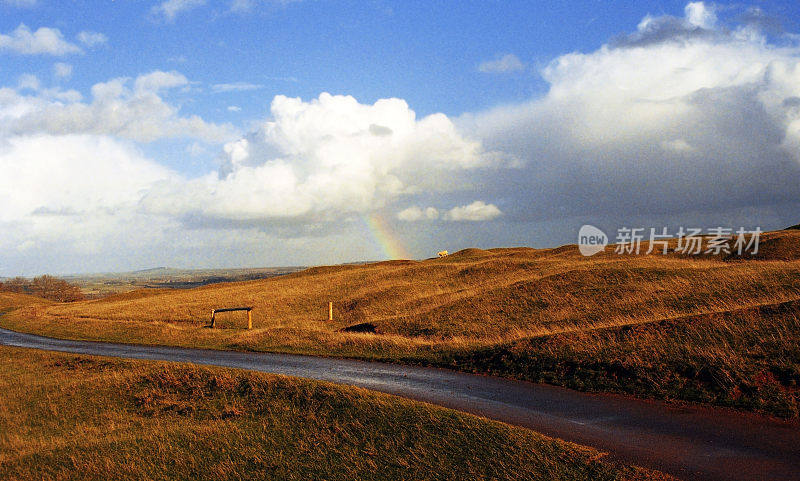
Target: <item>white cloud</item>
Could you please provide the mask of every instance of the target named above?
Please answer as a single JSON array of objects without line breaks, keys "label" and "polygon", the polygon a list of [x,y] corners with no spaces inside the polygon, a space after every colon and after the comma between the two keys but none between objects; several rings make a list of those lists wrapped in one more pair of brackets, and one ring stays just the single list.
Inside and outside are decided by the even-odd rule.
[{"label": "white cloud", "polygon": [[492,204],[487,204],[482,201],[475,201],[470,204],[462,206],[455,207],[441,214],[438,208],[433,207],[421,208],[417,206],[411,206],[397,213],[397,219],[406,222],[429,221],[440,219],[444,220],[457,222],[462,221],[470,221],[474,222],[491,220],[500,217],[502,213],[499,208]]},{"label": "white cloud", "polygon": [[514,55],[509,53],[501,56],[493,60],[481,63],[478,67],[478,71],[485,73],[508,73],[522,70],[526,67],[519,58]]},{"label": "white cloud", "polygon": [[178,14],[185,12],[205,4],[207,0],[167,0],[151,8],[151,13],[168,21],[174,21]]},{"label": "white cloud", "polygon": [[239,112],[242,110],[241,107],[234,105],[232,105],[227,107],[227,110],[231,112]]},{"label": "white cloud", "polygon": [[433,207],[428,207],[424,209],[416,206],[412,206],[401,211],[397,214],[397,218],[402,221],[411,222],[423,220],[434,220],[439,218],[439,211]]},{"label": "white cloud", "polygon": [[453,208],[446,213],[445,218],[451,221],[469,221],[473,222],[491,220],[503,215],[499,208],[492,204],[487,204],[482,201],[475,201],[470,204]]},{"label": "white cloud", "polygon": [[20,24],[14,31],[8,34],[0,34],[0,52],[5,51],[25,55],[48,55],[61,56],[74,53],[80,53],[81,49],[75,45],[70,43],[65,40],[60,30],[53,28],[41,27],[34,32],[24,24]]},{"label": "white cloud", "polygon": [[181,74],[175,71],[169,72],[159,71],[155,71],[150,73],[138,76],[134,83],[134,89],[137,94],[153,93],[157,93],[161,91],[181,86],[185,86],[189,83],[187,78]]},{"label": "white cloud", "polygon": [[63,79],[67,79],[71,77],[73,71],[73,67],[71,64],[60,62],[53,64],[53,73],[56,78]]},{"label": "white cloud", "polygon": [[713,28],[717,22],[717,18],[713,8],[707,5],[703,2],[691,2],[686,5],[685,12],[686,20],[692,25],[707,29]]},{"label": "white cloud", "polygon": [[265,87],[263,85],[244,82],[236,82],[234,83],[228,83],[216,84],[212,86],[212,90],[217,93],[236,91],[248,91],[262,89]]},{"label": "white cloud", "polygon": [[107,43],[108,39],[106,35],[102,33],[95,32],[89,31],[82,31],[77,35],[77,39],[84,45],[90,48],[105,44]]},{"label": "white cloud", "polygon": [[86,103],[80,102],[80,96],[69,92],[48,91],[36,96],[23,96],[11,94],[0,98],[0,118],[5,118],[5,122],[0,126],[0,135],[26,135],[40,133],[59,135],[78,133],[113,135],[142,142],[149,142],[163,138],[194,138],[214,143],[227,141],[234,135],[234,129],[229,125],[220,125],[206,122],[198,116],[181,116],[176,108],[166,102],[162,96],[163,91],[187,85],[189,81],[180,73],[155,71],[138,77],[133,81],[133,89],[129,88],[130,80],[122,78],[96,84],[92,88],[92,102]]},{"label": "white cloud", "polygon": [[660,143],[661,147],[665,150],[681,154],[688,154],[694,152],[695,150],[690,144],[683,139],[668,140],[670,141],[665,140]]},{"label": "white cloud", "polygon": [[40,83],[39,78],[32,74],[22,74],[18,79],[18,84],[17,88],[20,90],[29,90],[38,91],[40,88]]},{"label": "white cloud", "polygon": [[256,131],[238,141],[227,144],[220,172],[183,184],[162,187],[151,192],[144,204],[154,212],[176,216],[244,222],[258,222],[269,219],[334,219],[379,208],[401,196],[422,190],[437,192],[451,188],[455,173],[486,165],[487,161],[479,143],[461,137],[447,117],[438,113],[419,120],[401,99],[382,99],[371,105],[360,104],[353,97],[324,94],[310,102],[279,96],[273,100],[271,108],[274,119],[266,122]]},{"label": "white cloud", "polygon": [[772,45],[761,36],[739,35],[735,29],[716,27],[708,7],[693,5],[686,9],[687,18],[649,17],[630,35],[618,39],[593,52],[563,54],[541,72],[551,86],[545,97],[461,118],[458,126],[491,149],[505,151],[519,159],[523,167],[512,172],[503,171],[482,178],[483,194],[502,200],[508,218],[528,221],[558,219],[573,216],[611,216],[623,222],[632,216],[672,214],[674,219],[686,212],[705,211],[710,218],[744,206],[785,210],[800,197],[800,52],[797,42],[784,37],[780,46]]},{"label": "white cloud", "polygon": [[42,135],[0,137],[0,171],[8,175],[0,175],[0,230],[0,264],[5,272],[13,274],[97,270],[105,264],[120,262],[129,257],[139,257],[139,262],[148,263],[147,256],[137,255],[159,244],[156,251],[148,252],[149,257],[178,239],[164,240],[165,232],[175,221],[139,214],[138,204],[142,196],[154,183],[176,177],[173,172],[146,158],[131,144],[107,136],[79,135]]},{"label": "white cloud", "polygon": [[706,4],[687,7],[684,17],[648,17],[629,35],[613,39],[597,51],[559,56],[542,72],[551,89],[542,97],[453,120],[441,114],[418,118],[402,99],[386,99],[363,105],[351,97],[323,94],[309,101],[278,96],[272,102],[272,116],[247,135],[223,146],[219,170],[188,181],[147,159],[125,138],[140,141],[186,136],[199,141],[180,147],[182,155],[208,155],[213,150],[202,140],[221,139],[233,129],[185,116],[166,98],[174,91],[192,85],[177,72],[162,72],[97,84],[86,102],[78,92],[38,87],[25,96],[16,88],[0,88],[0,168],[16,175],[0,176],[0,267],[11,275],[30,266],[84,266],[103,255],[102,262],[137,262],[134,266],[185,258],[201,264],[308,262],[333,262],[373,256],[358,218],[378,212],[393,212],[386,223],[427,251],[471,245],[546,244],[574,242],[574,227],[603,218],[610,225],[741,225],[795,223],[800,195],[800,46],[788,35],[775,44],[757,30],[718,25]]},{"label": "white cloud", "polygon": [[172,175],[168,170],[146,159],[134,149],[110,138],[81,135],[53,136],[44,135],[7,138],[0,152],[0,172],[14,174],[0,176],[0,203],[4,206],[0,213],[0,221],[5,222],[23,220],[35,216],[79,214],[135,206],[144,190],[156,181],[165,179]]}]

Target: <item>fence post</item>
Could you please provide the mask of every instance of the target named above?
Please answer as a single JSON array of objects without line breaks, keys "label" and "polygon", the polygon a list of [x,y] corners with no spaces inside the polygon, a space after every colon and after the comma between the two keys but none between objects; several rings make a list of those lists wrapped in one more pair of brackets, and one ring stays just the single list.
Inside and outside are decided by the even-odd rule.
[{"label": "fence post", "polygon": [[214,328],[215,326],[215,316],[216,310],[212,308],[211,328]]},{"label": "fence post", "polygon": [[329,302],[329,315],[328,319],[329,321],[333,321],[333,302]]},{"label": "fence post", "polygon": [[248,317],[248,329],[252,329],[252,319],[251,310],[249,310],[247,311]]}]

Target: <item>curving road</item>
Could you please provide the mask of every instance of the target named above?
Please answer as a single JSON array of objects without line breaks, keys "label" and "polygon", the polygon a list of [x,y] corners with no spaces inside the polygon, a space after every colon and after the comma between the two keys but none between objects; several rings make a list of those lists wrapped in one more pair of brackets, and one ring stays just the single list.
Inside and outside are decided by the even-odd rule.
[{"label": "curving road", "polygon": [[183,362],[245,369],[347,384],[435,404],[526,427],[545,434],[610,452],[615,458],[638,465],[658,469],[684,479],[723,480],[800,480],[800,424],[783,422],[759,416],[693,406],[679,406],[612,395],[587,394],[557,387],[468,374],[441,369],[416,367],[350,360],[279,354],[238,352],[55,339],[0,329],[0,343],[5,345],[84,354],[139,359]]}]

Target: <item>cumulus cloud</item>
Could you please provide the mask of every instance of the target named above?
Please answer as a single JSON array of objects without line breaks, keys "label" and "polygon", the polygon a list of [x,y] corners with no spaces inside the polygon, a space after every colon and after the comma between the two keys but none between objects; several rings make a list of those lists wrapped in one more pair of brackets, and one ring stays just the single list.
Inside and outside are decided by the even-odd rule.
[{"label": "cumulus cloud", "polygon": [[447,220],[459,222],[460,221],[467,221],[474,222],[491,220],[503,215],[499,208],[492,204],[487,204],[482,201],[475,201],[470,204],[463,206],[455,207],[448,211],[445,216]]},{"label": "cumulus cloud", "polygon": [[386,222],[423,246],[538,244],[574,242],[575,227],[601,219],[612,225],[714,225],[775,227],[795,222],[800,208],[800,47],[790,34],[777,39],[759,32],[757,22],[729,23],[724,11],[694,2],[679,16],[649,16],[631,31],[594,51],[561,55],[540,72],[550,86],[545,96],[453,119],[439,113],[419,118],[402,99],[386,99],[364,105],[352,97],[323,94],[309,101],[277,95],[271,103],[271,115],[246,135],[223,145],[217,170],[188,180],[145,158],[132,142],[184,136],[199,141],[180,149],[184,155],[206,155],[204,140],[224,139],[233,129],[183,115],[166,100],[171,91],[190,86],[188,79],[175,72],[157,72],[132,79],[116,79],[95,85],[87,101],[78,92],[44,88],[25,76],[16,88],[0,88],[0,169],[21,173],[20,178],[0,177],[0,264],[23,266],[30,259],[56,251],[89,259],[120,245],[143,263],[193,252],[198,256],[221,252],[218,263],[284,262],[296,252],[325,252],[309,262],[331,262],[363,258],[370,247],[354,220],[376,212],[393,212]]},{"label": "cumulus cloud", "polygon": [[90,48],[98,46],[107,43],[108,39],[106,35],[102,33],[89,31],[82,31],[77,35],[77,39],[85,46]]},{"label": "cumulus cloud", "polygon": [[411,206],[401,211],[397,214],[397,218],[402,221],[411,222],[423,220],[434,220],[439,218],[439,210],[433,207],[428,207],[424,209],[417,206]]},{"label": "cumulus cloud", "polygon": [[[684,7],[684,17],[676,17],[668,15],[656,16],[647,15],[638,25],[635,32],[613,39],[609,44],[614,47],[639,47],[666,42],[690,42],[697,39],[711,40],[718,39],[724,41],[731,33],[725,28],[717,28],[717,17],[714,8],[703,2],[691,2]],[[740,28],[739,33],[743,33],[744,29]]]},{"label": "cumulus cloud", "polygon": [[60,30],[55,28],[41,27],[34,32],[24,24],[20,24],[16,29],[8,34],[0,34],[0,52],[8,52],[25,55],[49,55],[60,56],[82,52],[79,47],[65,40]]},{"label": "cumulus cloud", "polygon": [[[6,120],[0,128],[0,134],[27,135],[39,133],[58,135],[81,133],[116,136],[143,142],[149,142],[163,138],[195,138],[211,142],[222,142],[230,139],[234,131],[232,126],[209,123],[197,116],[182,117],[176,108],[165,101],[162,96],[164,91],[187,85],[189,81],[180,73],[156,71],[134,78],[132,89],[130,79],[122,78],[96,84],[91,89],[92,101],[87,103],[80,101],[79,95],[61,95],[50,99],[47,95],[25,96],[9,92],[4,96],[0,96],[0,117]],[[58,92],[50,92],[51,98]]]},{"label": "cumulus cloud", "polygon": [[707,5],[703,2],[689,2],[685,8],[685,13],[686,21],[690,24],[702,28],[709,29],[714,27],[717,21],[717,17],[712,6]]},{"label": "cumulus cloud", "polygon": [[181,13],[206,4],[206,0],[167,0],[151,8],[151,14],[171,22]]},{"label": "cumulus cloud", "polygon": [[29,90],[38,91],[40,88],[40,83],[39,78],[32,74],[22,74],[18,79],[17,89],[22,90]]},{"label": "cumulus cloud", "polygon": [[197,219],[210,219],[244,222],[257,222],[271,219],[330,220],[379,208],[400,197],[424,190],[439,191],[446,190],[454,173],[486,166],[493,159],[486,156],[479,143],[461,136],[447,116],[436,114],[419,119],[402,99],[382,99],[371,105],[361,104],[352,97],[324,94],[309,102],[277,95],[271,105],[272,119],[244,138],[225,145],[219,172],[179,185],[163,185],[149,193],[143,204],[153,212]]},{"label": "cumulus cloud", "polygon": [[71,64],[60,62],[53,64],[53,73],[56,78],[63,79],[67,79],[71,77],[73,71],[73,67]]},{"label": "cumulus cloud", "polygon": [[512,173],[502,172],[483,178],[484,194],[504,201],[505,218],[516,221],[539,221],[581,216],[624,218],[669,215],[679,219],[683,213],[704,212],[709,220],[746,206],[790,212],[800,198],[800,61],[800,48],[790,39],[783,39],[778,47],[751,30],[744,33],[738,26],[719,27],[712,10],[703,4],[687,5],[685,17],[647,17],[633,34],[615,40],[593,52],[564,54],[551,62],[541,73],[551,87],[545,97],[460,118],[460,128],[483,141],[485,147],[513,154],[524,166]]},{"label": "cumulus cloud", "polygon": [[493,60],[481,63],[478,67],[478,71],[485,73],[508,73],[523,70],[525,66],[521,60],[513,54],[509,53],[498,57]]},{"label": "cumulus cloud", "polygon": [[145,94],[150,92],[157,93],[164,90],[187,85],[189,83],[187,78],[178,72],[154,71],[150,73],[138,76],[135,80],[134,85],[135,92],[141,94]]},{"label": "cumulus cloud", "polygon": [[132,143],[106,136],[38,134],[0,138],[0,171],[14,174],[0,176],[0,230],[3,234],[0,238],[0,268],[7,274],[100,270],[108,270],[102,264],[115,265],[127,258],[137,258],[138,262],[148,263],[147,257],[137,253],[144,252],[152,256],[152,244],[164,250],[164,238],[173,221],[139,214],[138,204],[144,194],[154,183],[177,177],[175,173],[144,156]]},{"label": "cumulus cloud", "polygon": [[0,148],[0,171],[15,173],[0,177],[0,202],[4,207],[0,213],[0,222],[20,221],[33,216],[90,214],[99,211],[113,210],[126,206],[135,206],[143,191],[156,181],[168,178],[172,175],[168,170],[145,158],[134,149],[110,138],[82,135],[53,136],[35,135],[8,138]]},{"label": "cumulus cloud", "polygon": [[429,221],[440,219],[446,221],[460,222],[465,221],[475,222],[492,220],[501,216],[502,212],[493,204],[487,204],[482,201],[475,201],[467,205],[454,207],[442,213],[437,208],[433,207],[421,208],[417,206],[411,206],[397,213],[397,219],[406,222]]}]

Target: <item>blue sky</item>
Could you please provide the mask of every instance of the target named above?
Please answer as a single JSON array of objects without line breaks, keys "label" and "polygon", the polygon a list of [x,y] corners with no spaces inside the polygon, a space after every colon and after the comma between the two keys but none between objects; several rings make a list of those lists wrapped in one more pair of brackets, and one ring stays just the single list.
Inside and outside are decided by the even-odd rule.
[{"label": "blue sky", "polygon": [[[15,7],[15,2],[0,3],[0,32],[10,32],[22,23],[33,29],[45,26],[59,29],[68,40],[82,31],[102,32],[109,42],[81,54],[60,57],[75,66],[68,86],[86,94],[94,83],[117,77],[132,76],[155,70],[176,70],[203,86],[230,83],[248,83],[264,87],[258,90],[216,95],[208,93],[183,99],[182,108],[215,121],[230,121],[244,128],[248,119],[263,117],[274,94],[311,98],[324,91],[352,95],[364,103],[387,97],[402,97],[421,115],[439,112],[454,115],[482,110],[499,104],[522,101],[546,92],[547,84],[540,79],[537,71],[562,53],[593,51],[615,36],[629,32],[646,15],[682,15],[686,2],[589,1],[585,2],[521,2],[507,1],[433,2],[336,1],[256,2],[249,11],[230,12],[231,2],[210,2],[178,13],[171,21],[151,12],[155,2],[133,1],[99,2],[84,1],[50,2],[39,0],[30,8]],[[0,77],[4,85],[14,84],[21,72],[36,74],[46,83],[51,80],[53,57],[4,55]],[[502,77],[481,74],[476,67],[502,53],[512,53],[528,65],[524,71]],[[758,2],[769,14],[778,17],[788,31],[799,31],[800,7],[796,2]],[[729,16],[743,13],[742,8],[719,6]],[[226,110],[230,104],[241,104],[242,111],[234,115]]]},{"label": "blue sky", "polygon": [[581,224],[589,221],[612,231],[621,225],[731,224],[772,228],[796,222],[798,161],[796,92],[800,6],[795,2],[712,3],[601,1],[572,2],[222,1],[100,1],[0,0],[0,169],[7,173],[0,195],[7,207],[0,215],[0,275],[118,270],[165,265],[203,267],[321,263],[402,256],[425,257],[443,248],[513,245],[549,246],[571,242]]}]

